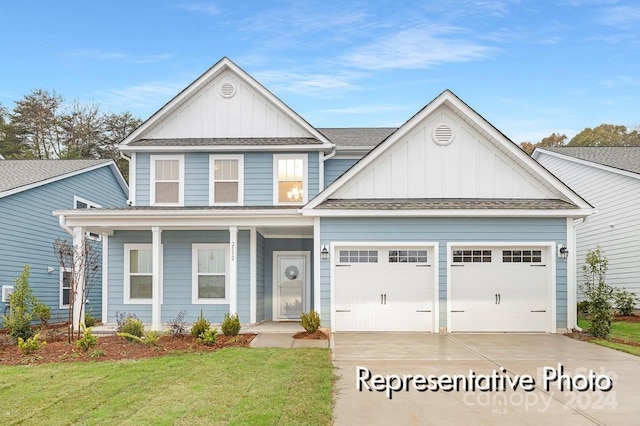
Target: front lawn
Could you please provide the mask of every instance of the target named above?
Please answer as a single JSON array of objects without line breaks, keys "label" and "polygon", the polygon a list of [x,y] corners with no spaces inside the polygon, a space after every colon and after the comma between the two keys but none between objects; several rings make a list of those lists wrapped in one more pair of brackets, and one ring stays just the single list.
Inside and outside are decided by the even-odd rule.
[{"label": "front lawn", "polygon": [[0,424],[136,424],[170,425],[174,424],[331,424],[331,401],[332,367],[328,350],[324,349],[228,348],[216,352],[168,356],[135,361],[60,363],[25,366],[0,366]]},{"label": "front lawn", "polygon": [[[593,339],[592,342],[601,345],[640,356],[640,322],[616,321],[615,319],[611,324],[612,328],[610,337],[612,341],[600,339]],[[578,320],[578,326],[588,332],[588,330],[591,324],[588,319],[580,318]]]}]

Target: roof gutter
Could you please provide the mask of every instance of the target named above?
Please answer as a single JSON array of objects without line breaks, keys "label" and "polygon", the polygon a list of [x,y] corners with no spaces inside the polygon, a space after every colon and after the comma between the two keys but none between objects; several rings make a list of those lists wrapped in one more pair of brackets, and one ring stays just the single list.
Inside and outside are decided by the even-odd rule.
[{"label": "roof gutter", "polygon": [[62,229],[63,229],[69,234],[72,236],[76,236],[75,235],[73,231],[70,227],[66,225],[66,221],[65,214],[64,216],[63,214],[59,216],[59,223]]}]

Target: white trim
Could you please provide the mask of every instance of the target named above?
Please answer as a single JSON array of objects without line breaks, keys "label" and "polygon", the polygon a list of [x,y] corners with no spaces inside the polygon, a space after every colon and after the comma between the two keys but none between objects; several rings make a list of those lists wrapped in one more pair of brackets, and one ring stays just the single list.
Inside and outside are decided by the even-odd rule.
[{"label": "white trim", "polygon": [[441,209],[421,210],[423,209],[391,210],[351,209],[339,210],[319,209],[311,210],[301,209],[302,215],[306,217],[583,217],[593,214],[593,208],[587,209],[560,209],[556,210],[536,209]]},{"label": "white trim", "polygon": [[[313,261],[314,283],[313,306],[319,317],[322,319],[321,292],[321,259],[320,255],[321,247],[321,223],[320,218],[314,218],[313,239]],[[331,252],[328,261],[332,261],[332,256]]]},{"label": "white trim", "polygon": [[567,218],[566,224],[567,230],[566,245],[569,252],[568,257],[565,261],[567,270],[567,328],[569,332],[577,327],[577,273],[576,262],[575,260],[577,255],[576,234],[573,219]]},{"label": "white trim", "polygon": [[131,156],[129,163],[129,200],[132,206],[136,206],[137,196],[137,181],[136,183],[137,175],[137,153],[132,151]]},{"label": "white trim", "polygon": [[549,310],[547,320],[547,332],[552,333],[556,333],[556,306],[557,302],[556,297],[556,242],[523,241],[513,242],[514,241],[468,242],[460,241],[462,242],[447,242],[446,265],[446,285],[447,289],[446,312],[446,328],[447,332],[451,333],[451,275],[452,251],[454,247],[464,248],[469,247],[540,247],[549,249],[547,253],[549,263],[548,274],[549,283],[548,286],[547,302]]},{"label": "white trim", "polygon": [[541,153],[542,154],[547,155],[558,158],[568,161],[602,170],[614,173],[635,179],[640,179],[640,174],[606,165],[593,161],[585,160],[568,155],[551,151],[546,150],[542,148],[537,148],[532,155],[532,157],[537,160]]},{"label": "white trim", "polygon": [[104,234],[102,242],[102,306],[102,310],[101,315],[102,323],[108,323],[108,287],[109,279],[108,281],[109,251],[109,236]]},{"label": "white trim", "polygon": [[[63,283],[64,273],[66,272],[70,273],[73,272],[71,268],[67,267],[64,268],[60,267],[59,270],[59,308],[62,309],[67,309],[69,308],[69,304],[64,304],[63,301]],[[70,292],[70,287],[68,288],[69,292]],[[69,284],[71,285],[71,281]],[[70,294],[69,297],[70,299]]]},{"label": "white trim", "polygon": [[[110,166],[115,175],[116,179],[124,192],[128,195],[129,189],[115,162],[111,160],[104,163],[99,164],[79,170],[54,177],[8,190],[0,193],[0,198],[8,196],[41,186],[51,183],[98,169],[106,166]],[[57,160],[49,160],[53,162]]]},{"label": "white trim", "polygon": [[[85,300],[78,296],[81,296],[86,299],[86,275],[84,269],[87,265],[81,262],[81,270],[76,271],[74,287],[76,291],[73,298],[73,313],[78,316],[72,318],[72,323],[74,331],[79,331],[84,324],[84,318]],[[86,230],[82,227],[74,227],[73,230],[74,235],[73,240],[73,247],[83,253],[84,250]]]},{"label": "white trim", "polygon": [[319,185],[318,192],[322,192],[324,188],[324,154],[323,152],[319,152],[318,158],[319,168]]},{"label": "white trim", "polygon": [[271,152],[294,152],[329,151],[333,148],[326,145],[318,144],[304,144],[300,145],[210,145],[188,146],[133,146],[119,145],[118,148],[123,152],[132,152],[166,153],[205,152],[210,153],[213,149],[217,152],[236,152],[240,151],[247,152],[263,152],[267,150]]},{"label": "white trim", "polygon": [[250,297],[249,301],[250,305],[249,311],[250,315],[249,323],[254,325],[257,321],[257,231],[255,227],[249,229],[250,235]]},{"label": "white trim", "polygon": [[[225,243],[207,244],[201,244],[192,244],[192,296],[191,300],[193,305],[205,305],[228,304],[230,299],[230,281],[229,277],[230,267],[230,258],[229,253],[230,249],[230,245]],[[224,250],[225,262],[225,271],[224,275],[225,279],[225,298],[215,299],[202,299],[198,298],[198,250]]]},{"label": "white trim", "polygon": [[402,241],[396,241],[392,242],[386,241],[359,241],[355,242],[343,241],[332,241],[330,244],[330,287],[331,309],[330,314],[332,327],[334,327],[335,321],[335,267],[337,255],[336,255],[341,247],[381,247],[385,248],[392,247],[422,247],[427,248],[433,251],[433,258],[431,261],[434,285],[433,292],[432,327],[431,333],[439,333],[439,305],[440,301],[439,292],[439,243],[426,241],[422,242],[410,241],[412,242]]},{"label": "white trim", "polygon": [[[302,207],[308,200],[308,154],[304,153],[305,154],[273,154],[273,205],[286,206],[298,206]],[[279,176],[278,161],[281,159],[303,159],[303,187],[302,202],[279,202]]]},{"label": "white trim", "polygon": [[[103,206],[93,202],[81,197],[74,195],[73,208],[77,210],[83,210],[78,208],[77,204],[79,202],[87,205],[87,209],[99,209]],[[101,235],[96,233],[86,231],[85,236],[89,239],[95,241],[101,241]]]},{"label": "white trim", "polygon": [[151,329],[155,331],[160,331],[161,327],[161,306],[163,298],[162,290],[163,286],[163,247],[161,242],[162,236],[162,229],[159,227],[152,227],[152,300],[152,308],[151,306],[152,320]]},{"label": "white trim", "polygon": [[[150,172],[149,177],[150,193],[150,197],[149,201],[151,206],[184,206],[185,176],[185,172],[184,155],[150,155]],[[178,203],[157,203],[155,200],[155,188],[156,184],[155,175],[155,163],[160,160],[173,161],[178,161],[179,173],[178,184],[179,186]]]},{"label": "white trim", "polygon": [[229,226],[229,270],[228,274],[229,280],[229,296],[228,300],[229,306],[229,311],[230,315],[236,315],[238,311],[237,302],[237,295],[238,285],[237,281],[238,273],[238,226]]},{"label": "white trim", "polygon": [[305,259],[305,282],[302,291],[302,312],[308,312],[310,303],[310,273],[311,265],[310,260],[311,252],[303,250],[301,251],[292,251],[282,250],[280,251],[273,251],[272,256],[272,308],[272,321],[276,322],[285,321],[297,321],[292,319],[281,319],[277,318],[279,301],[278,282],[279,276],[278,263],[277,261],[279,256],[303,256]]},{"label": "white trim", "polygon": [[[244,205],[244,154],[210,154],[209,157],[209,206],[233,206]],[[238,163],[238,192],[237,196],[239,201],[230,203],[215,202],[215,182],[214,178],[215,170],[214,162],[217,160],[236,160]]]},{"label": "white trim", "polygon": [[[148,250],[152,251],[152,243],[137,244],[139,243],[133,244],[125,243],[123,251],[124,255],[124,264],[123,268],[124,280],[124,285],[123,304],[139,304],[152,305],[153,298],[146,299],[134,298],[130,298],[130,252],[133,250]],[[153,269],[150,275],[151,275],[153,280]],[[153,287],[153,282],[152,283],[152,289]]]}]

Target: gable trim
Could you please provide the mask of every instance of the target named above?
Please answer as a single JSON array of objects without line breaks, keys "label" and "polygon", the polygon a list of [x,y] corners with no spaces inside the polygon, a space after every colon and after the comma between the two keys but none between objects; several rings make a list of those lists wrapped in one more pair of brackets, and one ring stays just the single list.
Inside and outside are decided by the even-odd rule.
[{"label": "gable trim", "polygon": [[640,179],[640,174],[628,171],[610,166],[605,165],[592,161],[586,160],[563,154],[554,152],[539,148],[534,151],[532,157],[537,160],[540,155],[547,155],[590,167],[610,172],[635,179]]}]

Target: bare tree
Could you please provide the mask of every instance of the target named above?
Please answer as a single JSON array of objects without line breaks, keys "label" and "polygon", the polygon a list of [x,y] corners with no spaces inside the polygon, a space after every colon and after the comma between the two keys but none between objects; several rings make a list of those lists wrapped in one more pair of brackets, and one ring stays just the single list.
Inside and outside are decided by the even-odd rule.
[{"label": "bare tree", "polygon": [[77,332],[77,339],[81,333],[81,327],[84,323],[84,307],[95,282],[101,260],[101,254],[95,241],[85,237],[80,245],[73,245],[68,240],[59,238],[54,241],[53,246],[54,252],[64,276],[68,283],[68,337],[70,344],[74,339],[74,328]]}]

